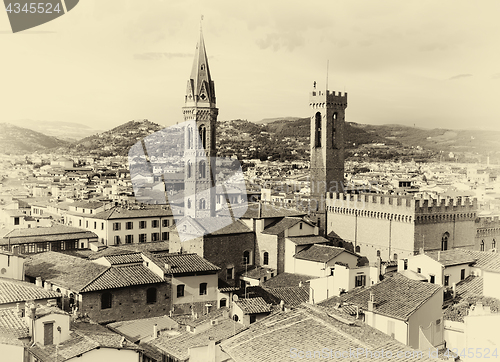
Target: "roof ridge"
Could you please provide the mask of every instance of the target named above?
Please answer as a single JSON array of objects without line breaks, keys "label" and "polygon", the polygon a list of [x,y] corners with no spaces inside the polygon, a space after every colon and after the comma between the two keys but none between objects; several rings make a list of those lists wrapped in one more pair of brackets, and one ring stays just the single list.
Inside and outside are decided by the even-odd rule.
[{"label": "roof ridge", "polygon": [[[95,278],[90,281],[85,285],[81,288],[80,288],[79,292],[81,292],[97,279],[99,278],[105,273],[112,268],[111,266],[109,267],[98,274]],[[93,262],[92,260],[91,262]]]}]

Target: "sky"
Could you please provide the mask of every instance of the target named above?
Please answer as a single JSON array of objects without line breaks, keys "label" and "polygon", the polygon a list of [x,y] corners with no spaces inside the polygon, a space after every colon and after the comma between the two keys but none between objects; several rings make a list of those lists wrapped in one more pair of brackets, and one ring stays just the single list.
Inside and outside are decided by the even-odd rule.
[{"label": "sky", "polygon": [[402,0],[254,1],[243,2],[220,0],[201,1],[181,0],[82,0],[74,9],[58,19],[29,30],[12,34],[6,12],[0,12],[1,75],[0,80],[0,122],[17,122],[22,126],[23,119],[82,123],[96,129],[106,130],[134,119],[146,119],[167,126],[183,121],[181,109],[199,35],[201,19],[211,74],[215,83],[219,120],[243,119],[258,121],[266,118],[311,116],[308,100],[315,80],[318,88],[349,93],[345,121],[369,124],[400,124],[425,128],[480,129],[500,131],[500,20],[500,2],[496,0],[473,2],[469,0]]}]

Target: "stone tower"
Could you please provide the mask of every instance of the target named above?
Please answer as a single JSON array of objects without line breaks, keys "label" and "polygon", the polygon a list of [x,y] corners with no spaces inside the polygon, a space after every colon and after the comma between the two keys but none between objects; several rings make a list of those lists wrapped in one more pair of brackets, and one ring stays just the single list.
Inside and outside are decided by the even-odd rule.
[{"label": "stone tower", "polygon": [[210,73],[202,31],[200,31],[200,39],[197,45],[190,79],[188,80],[183,115],[187,125],[185,129],[184,156],[185,169],[184,184],[184,215],[195,218],[215,216],[215,182],[212,170],[215,166],[216,146],[216,124],[218,112],[216,105],[215,88]]},{"label": "stone tower", "polygon": [[314,90],[310,94],[311,121],[310,150],[310,170],[311,192],[310,215],[319,225],[320,235],[325,235],[326,225],[325,196],[326,192],[343,192],[344,176],[344,147],[345,111],[347,104],[347,93],[341,94],[334,91],[324,91],[316,90],[316,85]]}]

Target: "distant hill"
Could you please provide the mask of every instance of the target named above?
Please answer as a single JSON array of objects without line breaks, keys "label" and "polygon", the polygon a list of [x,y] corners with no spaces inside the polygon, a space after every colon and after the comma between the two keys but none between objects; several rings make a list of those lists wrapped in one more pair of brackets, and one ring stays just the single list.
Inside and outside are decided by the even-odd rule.
[{"label": "distant hill", "polygon": [[0,153],[9,154],[18,154],[29,153],[37,151],[45,151],[54,150],[60,147],[64,147],[69,145],[69,142],[28,129],[12,125],[8,123],[0,123]]},{"label": "distant hill", "polygon": [[301,119],[300,117],[281,117],[279,118],[266,118],[259,121],[254,122],[252,123],[259,124],[259,125],[272,123],[278,121],[295,121]]},{"label": "distant hill", "polygon": [[118,155],[125,156],[128,154],[130,147],[140,140],[152,133],[159,131],[165,127],[146,120],[133,120],[105,132],[92,135],[72,144],[69,149],[82,153],[105,156]]},{"label": "distant hill", "polygon": [[61,139],[71,141],[76,141],[88,136],[90,136],[98,132],[103,132],[100,130],[94,129],[84,124],[68,122],[50,121],[46,121],[26,119],[18,120],[9,123],[38,132]]}]

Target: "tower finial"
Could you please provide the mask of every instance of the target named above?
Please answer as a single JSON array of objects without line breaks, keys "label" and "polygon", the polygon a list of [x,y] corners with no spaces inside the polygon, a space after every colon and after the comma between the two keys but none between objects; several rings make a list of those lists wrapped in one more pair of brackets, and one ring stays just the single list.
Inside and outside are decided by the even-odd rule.
[{"label": "tower finial", "polygon": [[205,16],[201,15],[200,22],[200,32],[202,32],[202,22],[204,17]]}]

